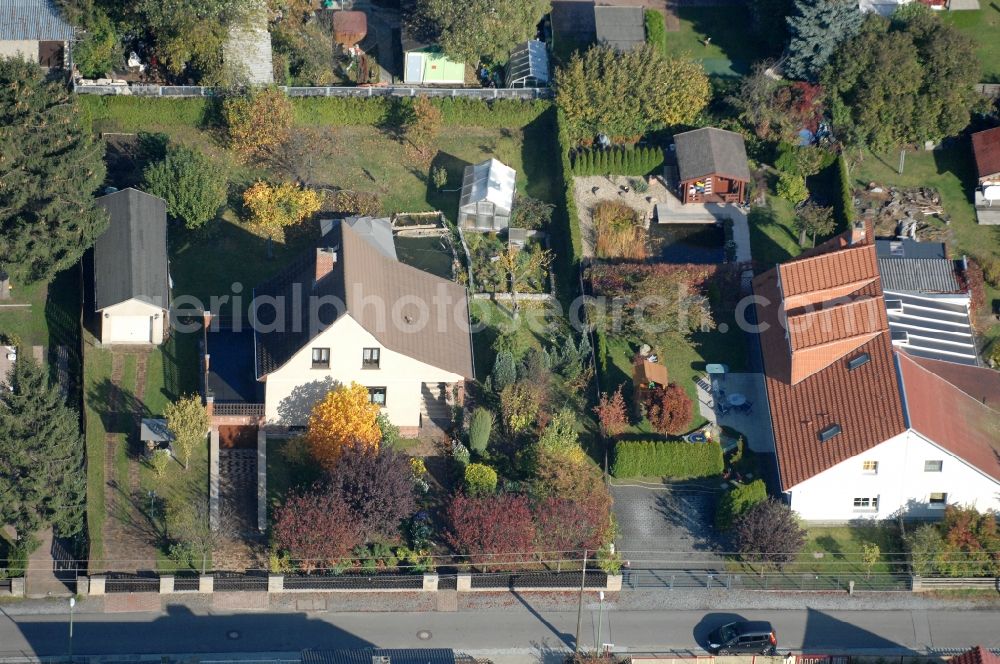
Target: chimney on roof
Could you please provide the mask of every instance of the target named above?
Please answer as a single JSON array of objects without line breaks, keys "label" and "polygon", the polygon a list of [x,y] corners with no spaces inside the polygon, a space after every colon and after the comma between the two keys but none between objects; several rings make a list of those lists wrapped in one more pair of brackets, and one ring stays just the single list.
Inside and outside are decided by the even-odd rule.
[{"label": "chimney on roof", "polygon": [[863,221],[855,221],[851,228],[849,239],[850,246],[856,246],[865,243],[866,233],[865,225]]},{"label": "chimney on roof", "polygon": [[316,251],[315,266],[314,284],[319,282],[325,277],[332,272],[337,260],[337,247],[318,247]]}]

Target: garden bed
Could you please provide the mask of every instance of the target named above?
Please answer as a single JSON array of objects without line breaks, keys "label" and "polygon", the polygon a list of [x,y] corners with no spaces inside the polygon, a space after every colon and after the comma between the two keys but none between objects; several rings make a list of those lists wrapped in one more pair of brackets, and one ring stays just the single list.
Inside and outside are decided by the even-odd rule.
[{"label": "garden bed", "polygon": [[[509,275],[501,266],[501,255],[508,251],[508,242],[497,234],[491,233],[465,232],[463,236],[468,252],[468,258],[471,269],[471,279],[470,290],[475,294],[483,293],[506,298],[509,293]],[[516,255],[522,271],[517,283],[518,297],[527,296],[523,299],[531,299],[532,295],[552,294],[552,272],[542,266],[536,266],[532,269],[527,268],[533,257],[546,250],[545,240],[530,236]]]}]

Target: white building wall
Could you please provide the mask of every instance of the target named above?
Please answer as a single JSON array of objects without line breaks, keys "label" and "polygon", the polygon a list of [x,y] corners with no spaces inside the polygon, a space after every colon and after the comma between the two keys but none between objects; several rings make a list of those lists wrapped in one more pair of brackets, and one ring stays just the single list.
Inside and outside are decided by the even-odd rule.
[{"label": "white building wall", "polygon": [[99,312],[101,320],[101,343],[106,344],[112,344],[116,342],[111,337],[112,326],[114,319],[122,317],[143,317],[145,322],[141,323],[137,319],[136,323],[143,325],[144,332],[152,329],[151,344],[158,345],[163,342],[163,332],[167,313],[164,309],[137,299],[131,299],[124,302],[106,308]]},{"label": "white building wall", "polygon": [[34,40],[0,40],[0,57],[19,57],[36,64],[39,62],[39,42]]},{"label": "white building wall", "polygon": [[[306,425],[311,407],[337,383],[348,385],[353,381],[366,387],[386,387],[386,406],[382,409],[392,423],[400,427],[419,427],[423,383],[451,383],[463,380],[462,376],[430,365],[382,346],[375,337],[348,315],[344,315],[299,351],[282,367],[268,375],[265,382],[265,415],[268,422],[287,426]],[[312,364],[312,348],[330,348],[330,369],[313,369]],[[363,348],[381,348],[379,369],[363,369]]]},{"label": "white building wall", "polygon": [[[961,459],[928,441],[914,431],[907,431],[860,455],[855,456],[791,488],[791,507],[803,519],[813,521],[846,521],[858,519],[883,519],[896,516],[901,512],[913,517],[932,517],[943,512],[943,506],[931,506],[929,502],[931,493],[944,493],[948,504],[972,505],[981,510],[1000,509],[1000,483],[969,465]],[[854,508],[854,498],[878,498],[878,509]],[[941,461],[941,472],[925,471],[925,461]],[[864,468],[865,461],[877,462],[877,469],[873,472]]]}]

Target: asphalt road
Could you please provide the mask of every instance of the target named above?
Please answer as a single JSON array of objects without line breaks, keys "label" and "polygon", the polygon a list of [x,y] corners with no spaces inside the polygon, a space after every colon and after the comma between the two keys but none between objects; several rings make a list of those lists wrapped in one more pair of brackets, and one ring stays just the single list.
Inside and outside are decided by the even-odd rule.
[{"label": "asphalt road", "polygon": [[[87,614],[75,616],[73,647],[76,655],[130,654],[290,652],[308,648],[451,648],[465,652],[525,654],[564,648],[572,644],[576,625],[576,611],[536,612],[529,607],[458,613],[262,613],[195,614],[178,606],[167,613]],[[758,610],[739,612],[669,611],[603,612],[601,641],[629,651],[676,651],[703,654],[704,635],[719,624],[738,618],[771,620],[777,629],[780,648],[818,653],[848,650],[876,654],[963,648],[982,643],[988,647],[1000,647],[1000,611],[978,610],[959,611],[887,610],[877,611]],[[68,651],[68,616],[10,616],[0,611],[0,656],[29,655],[65,655]],[[589,647],[595,643],[599,610],[584,611],[582,644]]]}]

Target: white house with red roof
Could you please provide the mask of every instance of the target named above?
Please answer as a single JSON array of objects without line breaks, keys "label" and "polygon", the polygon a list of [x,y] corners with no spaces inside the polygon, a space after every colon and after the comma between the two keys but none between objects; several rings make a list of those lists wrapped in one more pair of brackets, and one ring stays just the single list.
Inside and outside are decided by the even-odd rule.
[{"label": "white house with red roof", "polygon": [[974,505],[979,509],[1000,509],[1000,373],[987,369],[915,357],[893,349],[874,243],[862,225],[811,252],[758,276],[754,281],[767,390],[781,489],[802,519],[817,521],[845,521],[896,516],[934,516],[948,504]]}]

